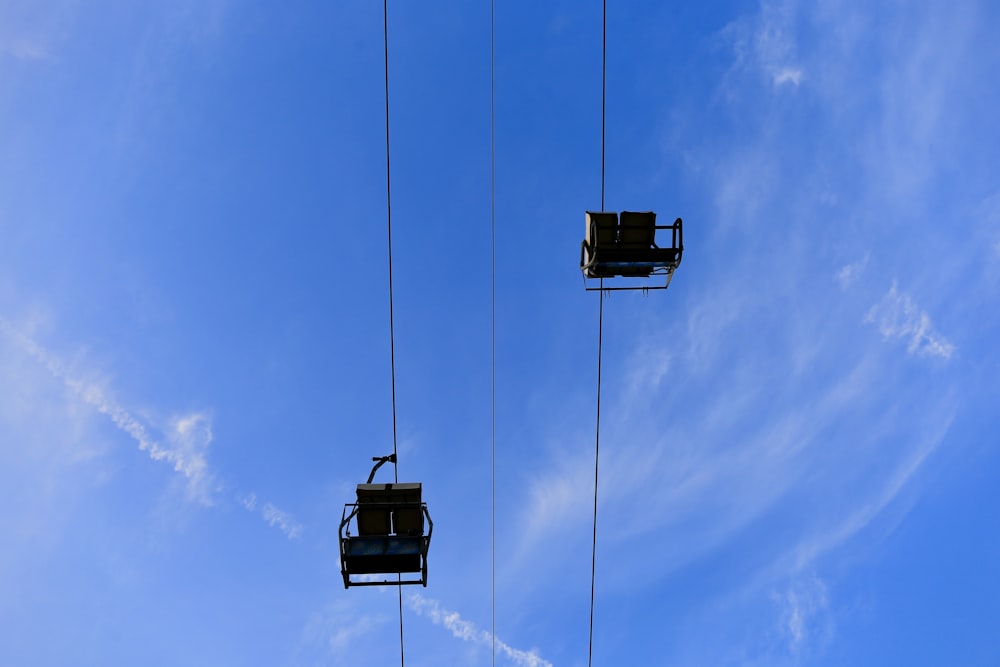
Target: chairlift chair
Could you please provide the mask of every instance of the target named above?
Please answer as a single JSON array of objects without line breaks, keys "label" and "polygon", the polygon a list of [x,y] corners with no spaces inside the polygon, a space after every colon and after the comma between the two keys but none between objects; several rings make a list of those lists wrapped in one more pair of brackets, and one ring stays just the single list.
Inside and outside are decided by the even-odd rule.
[{"label": "chairlift chair", "polygon": [[[656,225],[656,214],[652,212],[640,212],[624,211],[620,215],[615,212],[588,212],[586,214],[586,234],[581,246],[580,266],[587,290],[597,290],[666,289],[676,269],[680,264],[683,252],[683,237],[682,220],[678,217],[672,225]],[[649,279],[665,277],[664,285],[651,285],[646,283],[631,286],[591,287],[587,280],[619,277]],[[656,230],[671,230],[669,247],[656,244]]]},{"label": "chairlift chair", "polygon": [[[345,588],[360,586],[411,584],[427,585],[427,554],[433,526],[426,505],[422,500],[422,483],[396,483],[372,484],[376,470],[383,464],[395,461],[395,455],[372,458],[376,462],[366,483],[357,485],[357,502],[345,504],[339,530],[341,567]],[[391,579],[379,579],[377,575],[400,575]],[[358,534],[352,535],[352,522]]]}]

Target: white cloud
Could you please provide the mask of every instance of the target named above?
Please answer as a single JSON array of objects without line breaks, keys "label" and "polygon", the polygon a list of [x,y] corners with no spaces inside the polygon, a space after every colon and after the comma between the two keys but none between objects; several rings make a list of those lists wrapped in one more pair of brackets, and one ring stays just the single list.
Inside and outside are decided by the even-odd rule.
[{"label": "white cloud", "polygon": [[261,514],[263,518],[270,526],[279,528],[290,539],[296,539],[300,537],[303,531],[302,525],[296,522],[290,514],[279,509],[271,503],[267,503],[261,510]]},{"label": "white cloud", "polygon": [[780,633],[787,641],[787,649],[794,655],[800,655],[820,648],[825,645],[833,638],[833,620],[830,613],[827,586],[818,578],[813,576],[794,582],[785,592],[772,594],[772,598],[780,605]]},{"label": "white cloud", "polygon": [[[870,387],[872,367],[866,360],[855,360],[839,374],[817,388],[804,372],[798,381],[785,373],[799,341],[752,340],[747,333],[757,322],[752,296],[733,288],[716,291],[696,308],[687,326],[677,321],[666,334],[660,330],[654,339],[669,338],[676,352],[670,375],[686,379],[683,386],[641,373],[648,365],[647,345],[640,341],[629,343],[634,355],[618,369],[627,379],[628,391],[620,395],[611,390],[603,407],[599,511],[614,520],[601,526],[603,538],[613,545],[635,538],[662,540],[657,551],[656,570],[664,575],[738,533],[741,528],[773,507],[824,455],[827,429],[856,416],[856,407]],[[585,423],[578,431],[560,435],[548,462],[531,482],[523,512],[516,560],[535,558],[553,542],[575,539],[584,534],[580,525],[591,522],[594,472],[592,423]],[[726,377],[707,395],[693,402],[684,398],[704,378],[715,378],[721,373]],[[798,338],[813,346],[818,332],[810,326],[789,327],[784,322],[773,329],[795,328]],[[797,382],[809,391],[791,396],[788,382]],[[729,341],[739,341],[745,353],[733,358]],[[641,568],[644,556],[634,551],[627,556]],[[807,317],[806,321],[823,327],[822,320]],[[685,535],[682,541],[668,535]],[[706,350],[706,339],[715,338]],[[645,377],[645,388],[636,382]]]},{"label": "white cloud", "polygon": [[238,497],[237,500],[246,510],[251,511],[255,510],[257,498],[255,493],[250,493]]},{"label": "white cloud", "polygon": [[943,441],[953,421],[955,400],[953,396],[943,396],[935,410],[929,411],[920,429],[922,435],[907,454],[885,478],[881,488],[865,502],[859,503],[837,525],[806,540],[796,548],[793,567],[798,571],[808,567],[821,555],[838,547],[867,526],[893,502],[926,460]]},{"label": "white cloud", "polygon": [[646,359],[646,363],[642,365],[636,365],[629,373],[628,391],[631,396],[637,396],[648,392],[652,389],[658,388],[665,378],[669,378],[672,365],[672,354],[669,348],[651,342],[644,346],[640,353]]},{"label": "white cloud", "polygon": [[[162,430],[166,444],[150,434],[150,428],[112,398],[110,392],[97,383],[85,381],[67,369],[65,364],[28,336],[15,329],[8,321],[0,316],[0,332],[4,333],[23,351],[40,362],[53,376],[71,390],[74,395],[99,413],[108,417],[117,428],[131,437],[152,460],[166,462],[185,479],[188,497],[206,506],[211,506],[221,486],[208,468],[207,451],[213,439],[211,416],[207,412],[199,411],[171,418]],[[305,529],[293,516],[270,503],[266,503],[259,511],[261,517],[269,526],[277,528],[290,539],[298,539]],[[236,496],[237,502],[249,511],[257,511],[257,496],[253,492]]]},{"label": "white cloud", "polygon": [[788,83],[799,86],[803,77],[803,70],[799,67],[786,67],[777,68],[772,75],[772,82],[777,86]]},{"label": "white cloud", "polygon": [[863,274],[868,265],[869,255],[866,254],[862,259],[844,266],[837,273],[836,278],[842,289],[847,289],[857,282]]},{"label": "white cloud", "polygon": [[[442,609],[438,601],[424,597],[419,594],[413,594],[407,597],[407,604],[413,611],[450,631],[455,638],[490,648],[494,639],[490,632],[479,629],[472,623],[461,618],[458,613]],[[525,667],[552,667],[552,663],[540,657],[535,650],[527,651],[516,649],[496,638],[495,642],[497,653],[507,658],[511,663]]]},{"label": "white cloud", "polygon": [[[857,135],[849,139],[858,147],[865,179],[870,188],[871,204],[883,209],[883,202],[891,203],[897,220],[924,216],[929,200],[947,182],[942,179],[948,162],[957,158],[955,151],[963,133],[976,131],[965,123],[976,123],[975,114],[964,112],[962,100],[979,99],[982,76],[988,76],[980,53],[975,3],[929,3],[918,11],[872,3],[872,7],[890,13],[872,25],[880,26],[879,39],[883,41],[882,64],[864,77],[877,84],[866,101],[877,105],[878,113],[866,118]],[[827,90],[826,97],[836,108],[858,82],[847,69],[841,69],[840,85]],[[860,49],[846,55],[845,60],[856,68],[869,68],[880,59],[864,57],[865,50]]]},{"label": "white cloud", "polygon": [[61,381],[82,401],[110,419],[116,427],[130,436],[153,460],[166,462],[186,478],[188,496],[205,505],[212,505],[215,482],[209,471],[205,454],[212,438],[210,422],[204,413],[195,413],[173,419],[166,435],[172,446],[164,445],[151,436],[146,426],[116,401],[107,390],[96,383],[86,381],[70,372],[61,361],[44,349],[33,340],[15,329],[4,319],[0,317],[0,330],[11,338],[20,348],[43,364],[55,378]]},{"label": "white cloud", "polygon": [[909,295],[900,292],[895,281],[882,300],[871,308],[865,318],[865,322],[874,324],[885,339],[899,339],[908,340],[907,349],[909,353],[924,356],[934,356],[948,360],[956,348],[945,337],[936,331],[928,314],[917,306]]},{"label": "white cloud", "polygon": [[322,652],[336,664],[353,664],[351,648],[355,641],[373,632],[389,620],[387,616],[380,614],[363,614],[347,600],[340,600],[329,605],[321,611],[311,615],[302,634],[302,638],[305,644],[313,646],[318,645],[322,647]]},{"label": "white cloud", "polygon": [[732,74],[750,72],[758,76],[765,75],[775,87],[787,84],[799,86],[804,77],[804,69],[798,61],[795,27],[794,7],[793,3],[762,2],[759,14],[752,19],[745,18],[730,24],[723,30],[723,34],[731,43],[735,57],[734,65],[724,85],[732,93]]}]

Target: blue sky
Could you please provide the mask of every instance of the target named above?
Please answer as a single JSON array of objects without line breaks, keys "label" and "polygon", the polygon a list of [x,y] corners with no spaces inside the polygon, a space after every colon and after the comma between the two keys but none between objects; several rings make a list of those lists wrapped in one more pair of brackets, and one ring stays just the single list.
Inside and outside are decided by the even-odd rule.
[{"label": "blue sky", "polygon": [[[789,2],[608,3],[607,209],[648,210],[685,219],[685,259],[667,293],[615,294],[605,301],[600,495],[594,639],[594,665],[995,665],[1000,663],[1000,534],[997,342],[1000,331],[1000,134],[997,130],[1000,6],[991,3]],[[395,589],[343,589],[337,559],[337,521],[375,455],[392,452],[387,274],[382,16],[380,3],[74,2],[0,3],[0,503],[0,663],[41,665],[395,665],[399,624]],[[598,300],[582,286],[577,264],[585,210],[600,209],[601,5],[558,0],[550,3],[498,3],[496,10],[496,623],[499,665],[572,667],[587,663]],[[421,481],[435,525],[428,587],[403,590],[407,665],[490,665],[491,588],[490,5],[457,1],[389,4],[396,380],[400,481]]]}]

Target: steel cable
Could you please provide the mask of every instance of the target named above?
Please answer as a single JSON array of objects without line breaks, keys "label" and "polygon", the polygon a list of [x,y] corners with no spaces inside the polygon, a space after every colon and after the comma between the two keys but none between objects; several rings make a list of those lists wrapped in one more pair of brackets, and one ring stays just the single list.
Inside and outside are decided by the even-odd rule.
[{"label": "steel cable", "polygon": [[[390,344],[391,386],[393,448],[394,482],[398,483],[397,425],[394,350],[394,318],[393,295],[392,250],[391,198],[390,128],[389,113],[389,74],[387,0],[383,0],[383,22],[385,81],[385,120],[386,154],[387,220],[388,270],[389,294]],[[401,584],[397,583],[398,595],[399,627],[401,667],[405,666],[405,660],[403,626],[402,593]],[[397,581],[401,582],[401,575],[397,573]]]},{"label": "steel cable", "polygon": [[[593,525],[589,634],[588,647],[588,666],[592,666],[593,650],[594,601],[595,597],[597,526],[600,425],[601,378],[603,338],[603,279],[601,277],[599,295],[599,329],[595,445]],[[601,211],[605,211],[606,117],[607,44],[607,1],[603,0],[602,79],[601,166]]]}]

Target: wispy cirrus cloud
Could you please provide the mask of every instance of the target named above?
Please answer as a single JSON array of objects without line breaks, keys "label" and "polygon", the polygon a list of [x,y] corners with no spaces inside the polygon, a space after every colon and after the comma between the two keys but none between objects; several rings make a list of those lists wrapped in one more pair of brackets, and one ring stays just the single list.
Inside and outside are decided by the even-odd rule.
[{"label": "wispy cirrus cloud", "polygon": [[290,539],[296,539],[300,537],[303,531],[302,525],[295,521],[293,517],[288,513],[279,509],[271,503],[266,503],[261,510],[261,514],[264,520],[271,526],[276,527],[280,530]]},{"label": "wispy cirrus cloud", "polygon": [[867,268],[870,256],[866,254],[863,258],[844,266],[837,272],[836,277],[838,283],[842,289],[847,289],[855,284],[861,277]]},{"label": "wispy cirrus cloud", "polygon": [[0,330],[14,341],[18,347],[41,363],[55,378],[61,381],[82,401],[110,419],[117,428],[130,436],[137,444],[140,450],[146,452],[152,460],[166,462],[186,479],[186,485],[188,496],[204,505],[213,505],[217,484],[208,468],[206,454],[212,439],[210,420],[207,414],[196,412],[171,419],[165,431],[167,444],[153,437],[148,427],[114,399],[109,390],[94,382],[88,382],[68,369],[62,361],[40,346],[37,342],[15,329],[6,319],[0,318]]},{"label": "wispy cirrus cloud", "polygon": [[[66,364],[4,318],[0,316],[0,332],[8,337],[22,351],[40,363],[56,379],[60,381],[81,401],[109,419],[116,427],[134,440],[140,450],[146,452],[150,459],[168,464],[184,478],[188,498],[206,506],[214,505],[223,486],[209,468],[207,453],[213,439],[211,414],[206,411],[196,411],[169,418],[160,431],[163,437],[157,438],[152,433],[153,427],[143,422],[116,400],[107,388],[96,382],[88,381],[70,369]],[[291,514],[280,509],[271,503],[265,503],[260,509],[260,516],[269,526],[277,528],[290,539],[300,538],[304,528]],[[236,498],[246,510],[254,511],[257,506],[256,494],[248,493]]]},{"label": "wispy cirrus cloud", "polygon": [[841,545],[867,527],[893,502],[936,449],[942,444],[955,418],[957,400],[954,395],[942,395],[930,411],[923,426],[918,429],[920,435],[911,449],[899,458],[894,467],[883,479],[880,487],[864,501],[858,503],[841,517],[839,522],[806,538],[794,549],[791,569],[799,572],[811,567],[818,558]]},{"label": "wispy cirrus cloud", "polygon": [[864,321],[877,327],[884,340],[895,339],[906,341],[908,353],[949,359],[956,348],[948,339],[936,330],[928,313],[920,308],[908,294],[899,291],[897,284],[894,281],[890,288],[879,303],[875,304],[867,313]]},{"label": "wispy cirrus cloud", "polygon": [[[819,556],[852,546],[852,539],[883,516],[947,435],[956,398],[948,393],[930,397],[914,389],[886,394],[886,354],[876,338],[857,346],[858,317],[831,317],[831,302],[817,298],[813,283],[825,283],[832,299],[844,299],[826,274],[790,292],[795,307],[782,310],[762,329],[761,308],[772,309],[772,300],[755,297],[755,287],[708,285],[686,322],[664,318],[648,328],[654,338],[670,340],[670,382],[661,381],[661,372],[647,372],[652,355],[642,335],[629,341],[630,357],[616,364],[602,408],[599,527],[602,562],[615,561],[614,571],[605,573],[604,585],[626,590],[636,585],[631,573],[642,571],[664,579],[701,558],[732,558],[749,582],[745,599],[766,596],[791,578],[793,585],[780,591],[781,655],[794,656],[822,650],[835,625],[824,583],[816,584],[804,574],[819,566]],[[593,432],[571,433],[527,491],[517,563],[559,561],[550,570],[574,567],[572,562],[549,555],[555,543],[579,552],[591,518],[594,479]],[[719,320],[727,323],[709,355],[703,344],[710,332],[719,331]],[[799,348],[812,350],[806,363],[797,362]],[[583,441],[591,454],[579,454]],[[642,549],[628,548],[638,540]]]},{"label": "wispy cirrus cloud", "polygon": [[751,71],[768,78],[775,88],[785,85],[799,86],[805,75],[805,70],[799,59],[794,17],[795,9],[793,4],[778,2],[762,2],[760,11],[757,15],[739,20],[727,26],[722,33],[734,50],[735,59],[732,71],[724,84],[725,89],[732,84],[731,74],[742,71]]},{"label": "wispy cirrus cloud", "polygon": [[803,78],[803,69],[799,67],[782,67],[772,73],[772,80],[776,87],[785,84],[791,84],[795,86],[799,86]]},{"label": "wispy cirrus cloud", "polygon": [[833,620],[829,610],[828,588],[822,580],[813,575],[796,580],[784,591],[773,593],[771,598],[780,606],[779,619],[779,632],[786,639],[788,653],[799,656],[822,648],[832,640],[834,629]]},{"label": "wispy cirrus cloud", "polygon": [[[458,613],[443,609],[438,601],[415,594],[407,596],[407,604],[413,611],[450,631],[454,637],[484,647],[491,647],[494,639],[490,632],[477,628],[472,622],[462,619]],[[524,667],[552,667],[552,663],[539,656],[535,650],[526,651],[514,648],[495,637],[496,650],[498,654],[507,658],[511,663]]]},{"label": "wispy cirrus cloud", "polygon": [[345,598],[332,603],[309,617],[301,638],[302,644],[299,649],[300,654],[318,651],[323,656],[322,664],[353,664],[351,649],[360,639],[378,630],[392,618],[388,614],[366,613]]},{"label": "wispy cirrus cloud", "polygon": [[294,519],[292,515],[278,508],[270,502],[266,503],[259,507],[256,493],[249,493],[237,497],[237,501],[249,512],[259,512],[261,517],[269,526],[278,528],[282,532],[290,539],[299,539],[305,528]]}]

